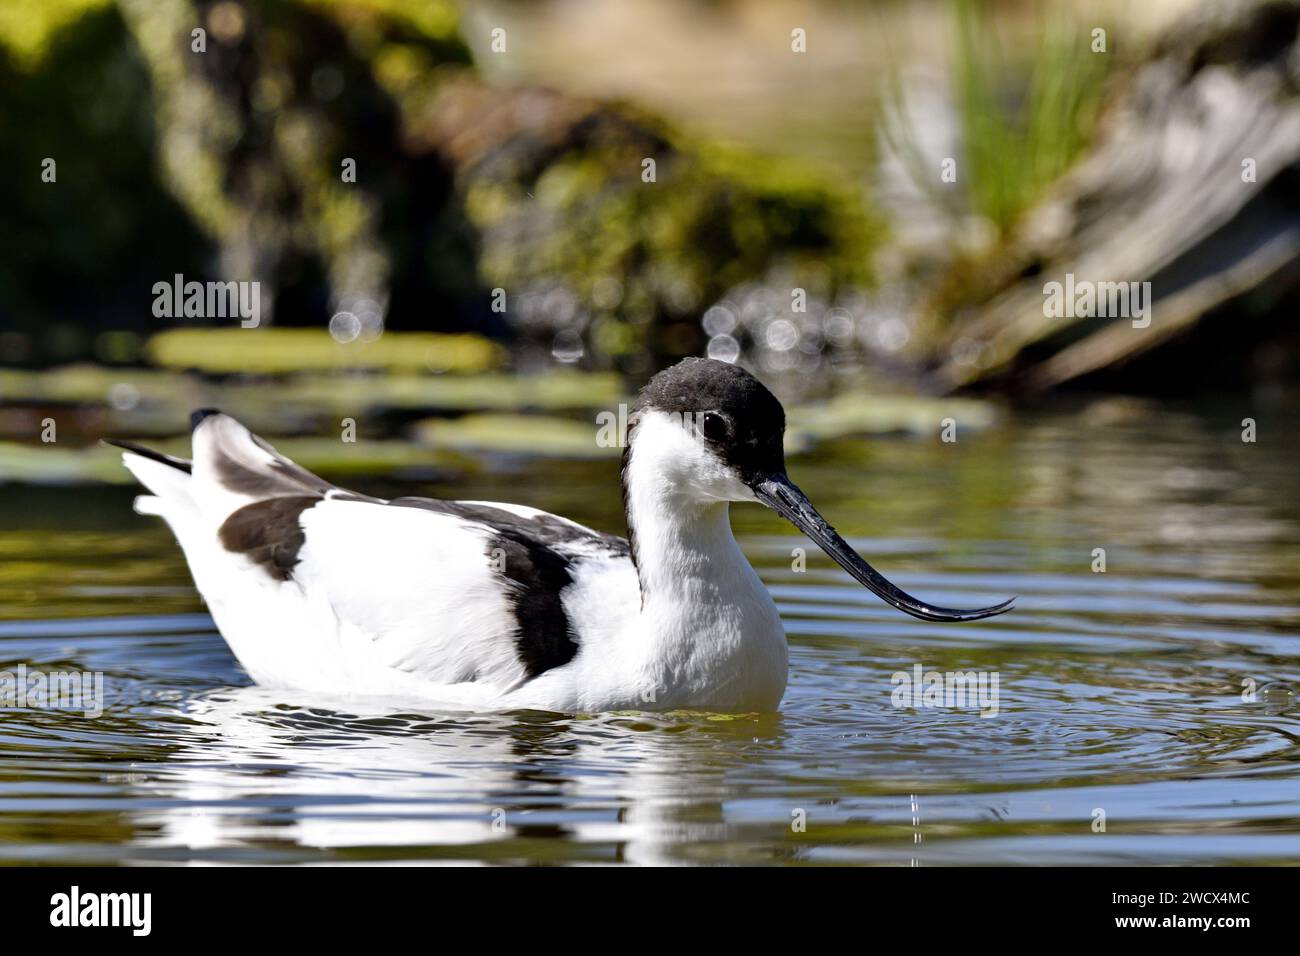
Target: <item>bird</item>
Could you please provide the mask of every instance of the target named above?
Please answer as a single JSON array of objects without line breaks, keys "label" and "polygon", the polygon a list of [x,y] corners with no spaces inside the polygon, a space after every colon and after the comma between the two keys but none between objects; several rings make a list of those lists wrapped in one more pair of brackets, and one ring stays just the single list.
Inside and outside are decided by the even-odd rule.
[{"label": "bird", "polygon": [[565,713],[694,711],[744,714],[778,711],[789,677],[788,643],[776,605],[731,533],[729,504],[758,501],[791,522],[861,584],[897,609],[928,622],[973,621],[1006,612],[1015,600],[970,611],[933,606],[894,586],[846,543],[787,475],[784,453],[785,411],[776,396],[739,364],[690,357],[652,376],[626,416],[621,477],[627,536],[623,538],[523,504],[416,497],[378,498],[340,488],[289,460],[231,416],[204,408],[191,415],[192,460],[176,458],[125,440],[105,439],[122,450],[123,463],[149,493],[135,499],[136,513],[161,517],[172,529],[217,628],[255,684],[344,697],[401,697],[466,711],[538,710]]}]

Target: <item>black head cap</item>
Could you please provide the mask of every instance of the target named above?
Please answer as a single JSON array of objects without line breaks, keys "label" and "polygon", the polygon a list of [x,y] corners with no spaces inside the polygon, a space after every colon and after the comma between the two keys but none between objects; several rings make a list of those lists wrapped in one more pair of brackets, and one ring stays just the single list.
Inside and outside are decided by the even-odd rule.
[{"label": "black head cap", "polygon": [[684,421],[698,429],[705,441],[748,482],[763,476],[784,471],[783,439],[785,420],[783,407],[773,394],[749,372],[737,366],[711,359],[688,358],[658,373],[643,389],[633,412],[651,409],[681,415]]},{"label": "black head cap", "polygon": [[207,407],[198,409],[192,412],[190,418],[190,427],[191,431],[195,430],[203,421],[210,417],[221,414],[219,409]]}]

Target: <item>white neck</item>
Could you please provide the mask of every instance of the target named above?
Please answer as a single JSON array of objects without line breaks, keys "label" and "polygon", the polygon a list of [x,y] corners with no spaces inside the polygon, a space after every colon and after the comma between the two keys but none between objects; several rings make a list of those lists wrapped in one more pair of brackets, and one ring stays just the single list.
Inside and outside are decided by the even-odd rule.
[{"label": "white neck", "polygon": [[784,632],[771,597],[743,555],[730,530],[727,500],[713,499],[696,483],[674,472],[690,465],[689,457],[673,445],[675,436],[662,434],[662,423],[642,421],[625,465],[624,482],[628,522],[641,586],[642,606],[635,639],[645,648],[641,663],[671,705],[686,707],[705,700],[714,706],[724,700],[737,709],[774,709],[783,691],[787,674],[787,652]]}]

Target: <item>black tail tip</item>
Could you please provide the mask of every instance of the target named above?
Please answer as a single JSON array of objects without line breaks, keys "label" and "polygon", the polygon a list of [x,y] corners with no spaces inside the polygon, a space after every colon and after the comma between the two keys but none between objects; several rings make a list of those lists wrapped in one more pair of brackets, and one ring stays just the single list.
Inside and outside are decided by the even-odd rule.
[{"label": "black tail tip", "polygon": [[209,417],[216,415],[221,414],[220,410],[215,408],[201,408],[191,413],[190,420],[190,427],[191,431],[195,430],[203,421]]}]

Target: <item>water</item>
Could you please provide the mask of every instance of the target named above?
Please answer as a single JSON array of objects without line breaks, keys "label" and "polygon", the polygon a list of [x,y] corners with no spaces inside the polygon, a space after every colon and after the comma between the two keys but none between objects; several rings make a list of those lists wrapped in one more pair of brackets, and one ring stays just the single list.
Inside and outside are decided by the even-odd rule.
[{"label": "water", "polygon": [[[757,506],[733,509],[736,531],[779,602],[791,640],[791,682],[780,714],[723,718],[698,715],[573,717],[535,712],[470,716],[317,699],[252,687],[203,613],[174,544],[158,524],[130,513],[128,489],[0,487],[0,661],[7,667],[104,671],[106,708],[102,717],[33,709],[0,711],[0,862],[113,862],[856,863],[906,865],[961,863],[1281,863],[1300,859],[1300,473],[1294,415],[1259,419],[1259,442],[1241,443],[1238,408],[1210,415],[1182,407],[1113,404],[1037,414],[951,444],[900,438],[837,442],[791,464],[791,474],[864,553],[908,589],[939,603],[981,605],[1019,594],[1015,613],[973,625],[928,625],[890,610]],[[525,500],[610,529],[618,526],[615,466],[503,459],[487,473],[429,487],[388,477],[366,489]],[[996,672],[999,711],[892,707],[893,673],[923,669]],[[806,572],[792,569],[796,547],[809,547]],[[1094,549],[1105,548],[1106,573],[1093,573]]]}]

